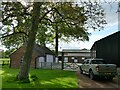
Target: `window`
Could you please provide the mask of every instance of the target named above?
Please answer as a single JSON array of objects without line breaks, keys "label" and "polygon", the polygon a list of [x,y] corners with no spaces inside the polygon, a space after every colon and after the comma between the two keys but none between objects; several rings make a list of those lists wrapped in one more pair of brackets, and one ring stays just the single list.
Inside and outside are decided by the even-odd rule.
[{"label": "window", "polygon": [[47,54],[46,57],[46,62],[53,62],[53,55],[51,55]]},{"label": "window", "polygon": [[68,57],[65,57],[64,60],[64,62],[68,62]]},{"label": "window", "polygon": [[22,56],[20,62],[21,63],[23,63],[23,60],[24,56]]},{"label": "window", "polygon": [[87,59],[86,64],[89,64],[89,60],[88,61]]},{"label": "window", "polygon": [[74,60],[75,63],[79,62],[78,61],[77,57],[75,57]]},{"label": "window", "polygon": [[82,61],[82,64],[85,64],[85,61]]},{"label": "window", "polygon": [[81,63],[84,64],[88,63],[87,62],[87,60],[85,60]]},{"label": "window", "polygon": [[106,64],[104,60],[92,60],[92,64]]},{"label": "window", "polygon": [[72,60],[76,59],[74,58],[76,57],[71,57]]}]

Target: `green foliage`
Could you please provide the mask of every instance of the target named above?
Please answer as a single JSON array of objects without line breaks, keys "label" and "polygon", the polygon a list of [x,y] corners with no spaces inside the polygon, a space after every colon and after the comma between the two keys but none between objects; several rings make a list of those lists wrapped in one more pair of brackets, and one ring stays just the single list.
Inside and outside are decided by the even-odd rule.
[{"label": "green foliage", "polygon": [[[0,53],[0,58],[6,59],[5,58],[9,58],[9,57],[15,50],[13,47],[12,49],[4,51],[3,49]],[[7,59],[7,60],[8,60],[9,59]]]},{"label": "green foliage", "polygon": [[8,51],[5,51],[3,49],[0,53],[0,58],[9,58],[9,54]]},{"label": "green foliage", "polygon": [[1,31],[2,33],[2,39],[1,37],[2,44],[6,46],[6,48],[10,49],[14,47],[15,48],[19,48],[22,44],[27,42],[27,37],[29,36],[27,36],[29,29],[30,31],[31,22],[30,23],[31,17],[28,15],[26,17],[27,12],[28,13],[27,8],[23,8],[25,7],[19,2],[2,2],[2,7],[4,8],[2,12],[3,12],[2,15],[3,20],[2,21],[4,27],[3,27]]},{"label": "green foliage", "polygon": [[[46,2],[41,5],[39,21],[39,29],[36,36],[36,42],[42,45],[44,45],[48,43],[54,43],[55,36],[55,32],[59,33],[58,34],[58,38],[62,40],[69,41],[72,39],[83,40],[81,41],[89,40],[89,37],[90,33],[88,33],[88,30],[91,29],[95,29],[102,28],[103,26],[106,22],[104,19],[104,11],[100,5],[96,2],[95,3],[85,2],[76,4],[71,2],[60,2],[54,3],[50,2]],[[8,28],[4,29],[2,29],[2,43],[8,48],[14,47],[17,48],[21,46],[22,44],[27,42],[29,37],[28,34],[31,28],[32,22],[31,24],[32,17],[33,7],[32,3],[28,4],[28,6],[25,6],[23,5],[19,2],[4,2],[2,3],[3,11],[2,15],[3,21],[2,19],[3,25],[9,25]]]},{"label": "green foliage", "polygon": [[5,53],[3,49],[0,53],[0,58],[5,58]]}]

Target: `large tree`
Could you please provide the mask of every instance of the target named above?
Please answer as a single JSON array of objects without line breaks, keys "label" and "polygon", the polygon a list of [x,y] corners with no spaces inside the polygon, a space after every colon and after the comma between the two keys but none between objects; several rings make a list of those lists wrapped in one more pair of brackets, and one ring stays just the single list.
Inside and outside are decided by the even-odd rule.
[{"label": "large tree", "polygon": [[[44,45],[46,43],[53,43],[55,36],[55,31],[57,31],[57,27],[59,29],[58,32],[58,37],[64,40],[76,39],[81,40],[88,40],[88,35],[89,35],[87,27],[95,29],[102,26],[103,23],[105,23],[104,17],[103,10],[100,5],[96,4],[93,5],[94,7],[95,8],[91,7],[91,3],[83,3],[84,5],[82,6],[71,3],[64,3],[60,2],[62,3],[43,3],[43,5],[41,7],[41,11],[42,13],[40,17],[42,17],[47,11],[49,12],[42,20],[40,24],[39,22],[39,30],[38,30],[36,39],[37,43],[43,44]],[[22,45],[18,44],[20,43],[22,44],[28,41],[28,33],[30,29],[31,24],[31,16],[33,4],[29,4],[28,6],[25,6],[18,2],[7,2],[3,3],[3,4],[3,16],[2,14],[3,21],[2,21],[4,25],[8,25],[14,28],[12,29],[13,28],[9,29],[10,28],[3,29],[4,31],[3,35],[2,33],[3,39],[2,37],[3,44],[9,48],[12,46],[16,47],[17,48]],[[15,26],[13,23],[13,22],[17,24]],[[41,37],[42,35],[46,38]],[[75,13],[70,13],[73,12]],[[90,11],[91,9],[91,13]],[[42,28],[42,32],[41,30]],[[15,40],[16,39],[18,40]]]},{"label": "large tree", "polygon": [[32,21],[32,25],[28,35],[29,35],[28,41],[24,56],[22,65],[21,65],[19,74],[18,75],[18,80],[22,80],[28,78],[29,72],[31,62],[33,47],[34,47],[35,37],[37,33],[39,21],[39,19],[38,19],[40,15],[40,7],[42,4],[43,3],[34,2],[33,6]]},{"label": "large tree", "polygon": [[[20,40],[18,40],[18,42],[27,43],[27,47],[24,55],[23,62],[21,66],[20,71],[18,75],[18,79],[20,80],[28,78],[29,71],[30,67],[32,52],[35,40],[38,41],[36,42],[43,41],[40,43],[45,44],[47,40],[48,41],[49,41],[55,37],[55,33],[57,37],[65,39],[65,38],[69,39],[87,40],[89,39],[88,36],[89,35],[88,30],[89,28],[96,29],[102,27],[106,23],[104,19],[104,11],[100,5],[96,2],[95,3],[87,2],[80,3],[68,2],[67,3],[63,2],[53,2],[55,3],[48,2],[40,3],[36,2],[29,4],[26,6],[25,6],[18,2],[7,2],[3,3],[3,18],[2,20],[4,25],[9,25],[9,27],[13,26],[13,28],[2,29],[5,30],[7,30],[2,32],[3,38],[3,39],[5,42],[7,37],[7,42],[8,42],[10,38],[12,43],[13,41],[16,46],[15,40],[18,38],[18,34]],[[14,24],[17,23],[16,25]],[[37,34],[37,39],[36,37]]]}]

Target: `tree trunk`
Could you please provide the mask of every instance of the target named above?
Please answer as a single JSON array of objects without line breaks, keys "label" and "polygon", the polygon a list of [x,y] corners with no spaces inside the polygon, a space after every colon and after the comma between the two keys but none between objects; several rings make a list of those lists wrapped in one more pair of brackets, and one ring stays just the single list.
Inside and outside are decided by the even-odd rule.
[{"label": "tree trunk", "polygon": [[32,24],[31,29],[29,33],[28,43],[27,44],[24,56],[22,64],[20,67],[20,69],[19,73],[17,77],[18,80],[23,80],[28,79],[29,75],[30,66],[31,64],[32,54],[34,46],[35,39],[38,28],[39,20],[40,13],[40,9],[41,3],[35,2],[34,1],[33,9],[32,20]]}]

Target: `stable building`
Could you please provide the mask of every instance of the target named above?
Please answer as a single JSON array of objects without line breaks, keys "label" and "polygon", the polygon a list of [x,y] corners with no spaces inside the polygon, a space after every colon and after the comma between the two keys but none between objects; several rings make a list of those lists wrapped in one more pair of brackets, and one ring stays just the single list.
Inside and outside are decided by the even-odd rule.
[{"label": "stable building", "polygon": [[107,63],[116,64],[119,68],[120,66],[120,31],[117,32],[106,37],[99,40],[94,43],[91,49],[91,57],[94,58],[103,58]]},{"label": "stable building", "polygon": [[[50,63],[55,62],[55,56],[53,52],[49,49],[47,47],[36,44],[35,43],[33,50],[32,58],[31,65],[32,68],[40,68],[41,66],[41,62],[52,62]],[[26,45],[24,45],[22,46],[13,53],[10,55],[10,67],[15,68],[19,68],[22,62],[24,53],[25,53]]]},{"label": "stable building", "polygon": [[[62,52],[64,58],[64,62],[67,63],[81,63],[83,59],[88,58],[90,58],[90,50],[86,49],[63,49]],[[61,60],[63,59],[61,58],[60,57],[62,56],[59,56],[59,62]]]}]

